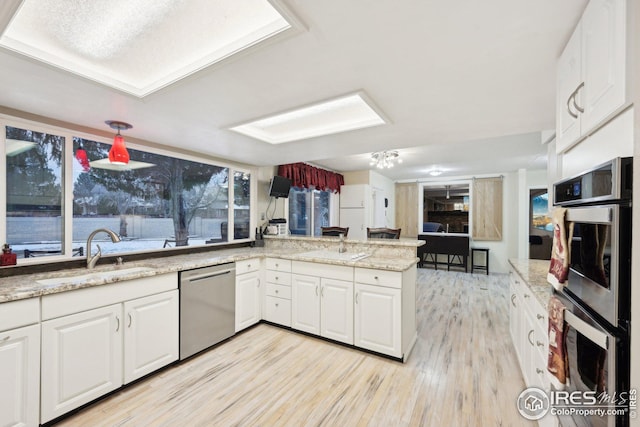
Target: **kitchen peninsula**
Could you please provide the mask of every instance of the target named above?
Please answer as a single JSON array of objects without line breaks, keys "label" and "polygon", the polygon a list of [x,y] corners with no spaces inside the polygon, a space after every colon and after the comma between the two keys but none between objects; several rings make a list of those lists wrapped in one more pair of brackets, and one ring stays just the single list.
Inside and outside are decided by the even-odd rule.
[{"label": "kitchen peninsula", "polygon": [[[178,360],[179,300],[179,271],[233,262],[236,266],[235,333],[263,321],[360,349],[379,353],[400,361],[407,361],[416,340],[416,248],[425,243],[417,240],[340,240],[335,237],[305,237],[271,236],[266,238],[264,248],[241,247],[157,258],[120,265],[100,265],[91,270],[80,268],[41,273],[16,275],[0,278],[0,351],[13,361],[0,368],[0,378],[4,370],[22,372],[21,383],[4,389],[0,395],[5,401],[15,403],[33,416],[33,424],[46,423],[152,372]],[[337,251],[341,244],[346,252]]]}]

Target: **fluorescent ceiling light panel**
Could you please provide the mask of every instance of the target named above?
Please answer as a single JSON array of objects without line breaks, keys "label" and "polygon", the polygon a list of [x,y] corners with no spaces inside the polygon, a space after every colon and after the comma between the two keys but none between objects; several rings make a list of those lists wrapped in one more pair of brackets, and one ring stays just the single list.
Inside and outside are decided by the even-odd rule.
[{"label": "fluorescent ceiling light panel", "polygon": [[277,144],[316,137],[385,124],[386,122],[381,116],[367,101],[362,93],[356,93],[264,118],[229,128],[232,130],[272,144]]},{"label": "fluorescent ceiling light panel", "polygon": [[0,46],[128,93],[142,97],[258,43],[292,28],[291,24],[274,5],[268,0],[80,0],[25,0],[0,39]]}]

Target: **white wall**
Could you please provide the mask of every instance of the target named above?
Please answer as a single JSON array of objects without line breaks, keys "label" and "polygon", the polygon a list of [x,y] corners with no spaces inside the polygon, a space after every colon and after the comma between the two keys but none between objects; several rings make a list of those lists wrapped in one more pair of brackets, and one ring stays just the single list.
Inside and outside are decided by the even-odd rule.
[{"label": "white wall", "polygon": [[395,182],[388,178],[374,171],[370,171],[369,182],[373,190],[376,189],[381,190],[384,197],[388,199],[388,206],[385,210],[386,223],[386,227],[395,228]]}]

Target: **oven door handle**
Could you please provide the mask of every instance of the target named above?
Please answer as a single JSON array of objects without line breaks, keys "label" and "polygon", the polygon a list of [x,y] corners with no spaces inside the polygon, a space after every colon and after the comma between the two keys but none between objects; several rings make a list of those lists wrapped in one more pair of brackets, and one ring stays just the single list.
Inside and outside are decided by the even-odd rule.
[{"label": "oven door handle", "polygon": [[566,215],[567,221],[575,222],[605,224],[611,224],[613,216],[613,209],[610,207],[594,207],[592,208],[577,208],[568,209]]},{"label": "oven door handle", "polygon": [[564,310],[564,321],[591,341],[606,351],[608,348],[608,335],[596,329],[578,317],[569,310]]}]

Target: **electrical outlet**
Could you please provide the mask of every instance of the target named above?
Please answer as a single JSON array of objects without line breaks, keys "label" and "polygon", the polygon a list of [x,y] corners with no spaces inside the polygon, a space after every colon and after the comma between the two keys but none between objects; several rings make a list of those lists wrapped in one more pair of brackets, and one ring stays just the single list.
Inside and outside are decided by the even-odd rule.
[{"label": "electrical outlet", "polygon": [[263,222],[266,218],[266,217],[265,213],[261,213],[261,219]]}]

